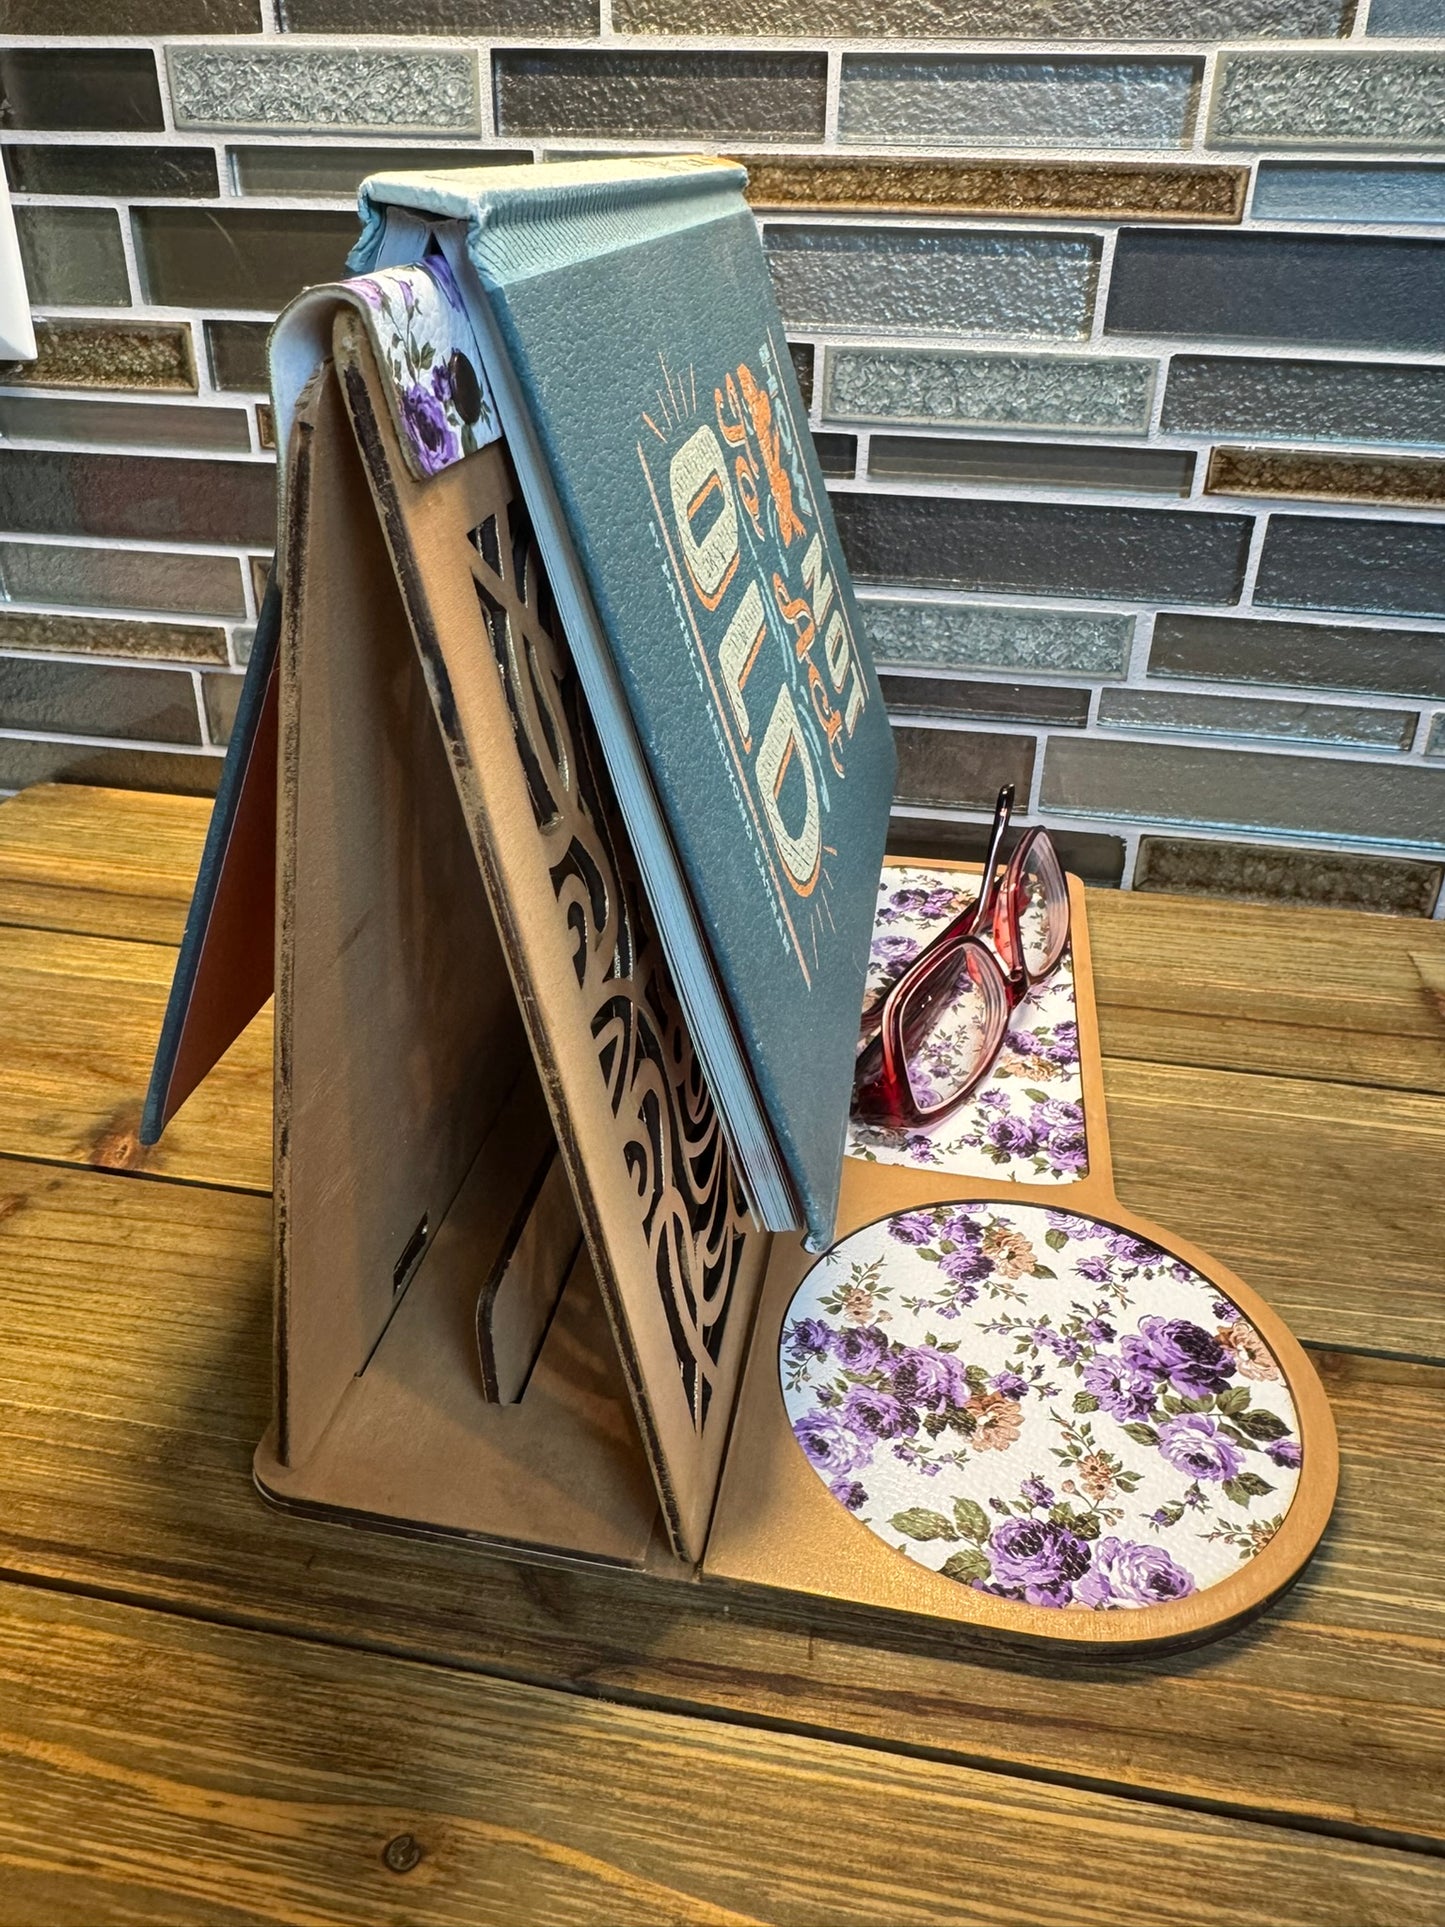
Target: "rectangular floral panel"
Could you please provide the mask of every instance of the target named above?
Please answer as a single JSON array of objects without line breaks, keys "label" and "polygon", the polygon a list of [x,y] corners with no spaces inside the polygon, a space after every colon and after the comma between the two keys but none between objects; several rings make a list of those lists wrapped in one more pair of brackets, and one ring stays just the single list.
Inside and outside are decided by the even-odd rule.
[{"label": "rectangular floral panel", "polygon": [[1412,746],[1419,712],[1257,698],[1132,689],[1115,689],[1102,692],[1097,721],[1106,728],[1288,740],[1324,746],[1356,746],[1401,751]]},{"label": "rectangular floral panel", "polygon": [[855,158],[746,156],[748,200],[761,211],[795,210],[804,212],[977,214],[1062,219],[1237,221],[1242,216],[1247,169],[1193,164],[982,161],[894,156]]},{"label": "rectangular floral panel", "polygon": [[899,345],[884,347],[839,347],[826,350],[823,415],[840,420],[948,425],[975,428],[1031,427],[1063,429],[1072,432],[1147,431],[1158,365],[1153,359],[937,349]]},{"label": "rectangular floral panel", "polygon": [[1445,698],[1445,632],[1164,613],[1156,619],[1150,659],[1150,675],[1203,681],[1242,682]]},{"label": "rectangular floral panel", "polygon": [[1026,485],[1122,492],[1154,492],[1186,497],[1191,487],[1195,463],[1193,452],[1145,448],[1115,448],[1061,443],[1023,442],[875,435],[870,442],[869,475],[881,478]]},{"label": "rectangular floral panel", "polygon": [[1405,443],[1445,443],[1445,368],[1366,361],[1175,355],[1170,362],[1161,424],[1167,431],[1264,439]]},{"label": "rectangular floral panel", "polygon": [[[1004,1046],[990,1075],[964,1105],[932,1127],[891,1128],[851,1118],[846,1153],[870,1162],[911,1166],[959,1175],[1054,1185],[1073,1183],[1089,1172],[1072,961],[1067,951],[1053,973],[1031,989],[1012,1014]],[[977,896],[977,881],[945,870],[887,865],[881,874],[864,1009],[876,1003],[906,964]],[[944,1018],[929,1041],[929,1069],[946,1086],[963,1052],[958,1025]]]},{"label": "rectangular floral panel", "polygon": [[843,55],[839,118],[840,138],[847,142],[1021,147],[1154,148],[1182,145],[1191,133],[1202,66],[1197,59],[1122,58],[1118,56]]},{"label": "rectangular floral panel", "polygon": [[1119,236],[1105,327],[1112,334],[1438,352],[1445,349],[1445,242],[1430,239],[1134,229]]},{"label": "rectangular floral panel", "polygon": [[1231,603],[1240,593],[1252,519],[1241,516],[1141,507],[853,493],[835,493],[831,502],[852,572],[863,581],[1022,594],[1042,593],[1136,600],[1182,599],[1197,603]]},{"label": "rectangular floral panel", "polygon": [[1051,738],[1046,749],[1041,807],[1093,817],[1186,824],[1223,829],[1273,831],[1445,849],[1445,770],[1416,763],[1295,755],[1181,744],[1133,743],[1060,734]]},{"label": "rectangular floral panel", "polygon": [[946,334],[1076,338],[1086,330],[1092,308],[1100,248],[1094,237],[907,228],[800,225],[769,226],[764,239],[779,304],[789,327],[811,331],[880,333],[885,335]]},{"label": "rectangular floral panel", "polygon": [[31,384],[40,386],[97,389],[141,389],[170,392],[194,392],[197,385],[190,328],[183,324],[54,318],[35,322],[37,358],[26,362],[0,363],[0,379],[7,385]]},{"label": "rectangular floral panel", "polygon": [[872,599],[866,597],[860,605],[875,659],[881,665],[912,665],[949,668],[987,667],[1043,674],[1066,674],[1117,679],[1126,673],[1136,620],[1131,615],[1022,608],[1017,606]]},{"label": "rectangular floral panel", "polygon": [[806,139],[823,135],[826,100],[826,60],[821,54],[710,50],[691,52],[530,50],[508,49],[493,55],[497,132],[505,137],[649,139],[663,137]]},{"label": "rectangular floral panel", "polygon": [[1353,852],[1349,854],[1236,843],[1147,836],[1141,839],[1133,885],[1134,889],[1172,893],[1200,893],[1257,902],[1286,903],[1429,917],[1439,895],[1443,871],[1439,865]]}]

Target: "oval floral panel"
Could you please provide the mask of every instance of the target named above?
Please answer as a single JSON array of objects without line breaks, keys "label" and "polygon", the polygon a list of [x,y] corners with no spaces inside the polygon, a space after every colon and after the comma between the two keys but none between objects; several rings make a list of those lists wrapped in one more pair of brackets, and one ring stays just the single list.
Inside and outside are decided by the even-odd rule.
[{"label": "oval floral panel", "polygon": [[1293,1499],[1301,1461],[1295,1405],[1275,1359],[1236,1306],[1195,1270],[1148,1241],[1103,1221],[1037,1206],[961,1202],[900,1213],[854,1232],[820,1260],[800,1284],[783,1327],[780,1364],[785,1403],[798,1444],[835,1498],[893,1548],[959,1582],[1037,1607],[1134,1610],[1181,1598],[1225,1579],[1270,1542]]}]

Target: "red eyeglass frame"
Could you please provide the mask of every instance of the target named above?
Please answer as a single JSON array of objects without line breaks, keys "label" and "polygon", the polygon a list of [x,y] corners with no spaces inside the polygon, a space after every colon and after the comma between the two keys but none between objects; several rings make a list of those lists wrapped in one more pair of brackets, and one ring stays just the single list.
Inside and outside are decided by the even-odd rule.
[{"label": "red eyeglass frame", "polygon": [[[909,962],[899,977],[862,1018],[853,1097],[853,1114],[868,1122],[896,1126],[926,1126],[938,1123],[966,1100],[993,1068],[1006,1034],[1009,1018],[1033,985],[1054,971],[1068,941],[1070,918],[1067,884],[1047,830],[1036,826],[1022,837],[1000,877],[999,853],[1015,801],[1013,784],[999,791],[979,896]],[[908,1038],[904,1022],[921,984],[936,972],[940,988],[932,998],[919,1001],[914,1016],[915,1033],[942,999],[956,988],[965,969],[988,1000],[990,1035],[976,1072],[940,1106],[920,1107],[907,1071]],[[1031,974],[1026,965],[1020,925],[1028,864],[1043,845],[1062,885],[1063,927],[1057,944],[1043,968]]]}]

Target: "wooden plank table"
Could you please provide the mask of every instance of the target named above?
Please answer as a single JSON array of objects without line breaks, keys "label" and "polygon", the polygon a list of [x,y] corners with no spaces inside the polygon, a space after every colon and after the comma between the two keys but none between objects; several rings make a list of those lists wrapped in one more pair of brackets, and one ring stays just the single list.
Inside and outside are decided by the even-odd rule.
[{"label": "wooden plank table", "polygon": [[632,1575],[529,1569],[461,1548],[330,1528],[263,1508],[248,1470],[269,1400],[269,1014],[261,1016],[156,1149],[141,1150],[134,1129],[206,818],[204,802],[52,786],[0,804],[0,1277],[8,1319],[0,1365],[0,1927],[160,1923],[787,1923],[1284,1923],[1440,1927],[1445,1917],[1445,1320],[1442,1316],[1445,926],[1356,915],[1092,892],[1089,905],[1120,1195],[1240,1269],[1312,1347],[1340,1424],[1340,1506],[1320,1554],[1290,1596],[1243,1634],[1164,1660],[1043,1663],[938,1634],[883,1646],[876,1631],[698,1598]]}]

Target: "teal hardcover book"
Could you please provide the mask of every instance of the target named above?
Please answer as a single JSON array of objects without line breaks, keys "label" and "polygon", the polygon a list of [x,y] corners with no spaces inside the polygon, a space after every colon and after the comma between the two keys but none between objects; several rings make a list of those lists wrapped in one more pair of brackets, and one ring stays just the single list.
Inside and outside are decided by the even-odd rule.
[{"label": "teal hardcover book", "polygon": [[448,257],[471,314],[486,371],[692,1034],[756,1213],[770,1229],[805,1228],[815,1244],[832,1236],[863,987],[895,770],[892,741],[739,167],[723,161],[668,159],[371,178],[362,192],[367,225],[350,265],[362,273],[416,246],[419,219]]}]

